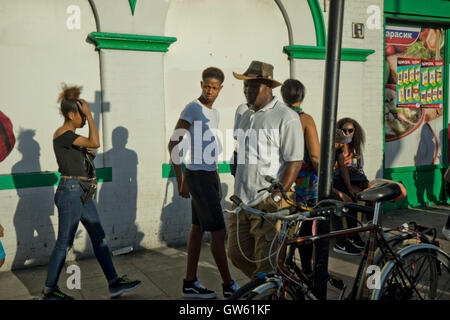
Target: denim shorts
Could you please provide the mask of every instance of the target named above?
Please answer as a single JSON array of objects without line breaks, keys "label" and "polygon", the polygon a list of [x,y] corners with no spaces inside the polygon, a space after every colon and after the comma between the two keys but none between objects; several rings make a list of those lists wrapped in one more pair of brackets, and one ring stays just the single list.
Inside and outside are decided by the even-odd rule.
[{"label": "denim shorts", "polygon": [[218,175],[216,171],[206,171],[200,170],[196,171],[185,169],[184,175],[189,188],[190,195],[192,200],[192,224],[201,226],[202,231],[208,231],[210,232],[225,229],[225,225],[221,201],[222,196],[220,182]]}]

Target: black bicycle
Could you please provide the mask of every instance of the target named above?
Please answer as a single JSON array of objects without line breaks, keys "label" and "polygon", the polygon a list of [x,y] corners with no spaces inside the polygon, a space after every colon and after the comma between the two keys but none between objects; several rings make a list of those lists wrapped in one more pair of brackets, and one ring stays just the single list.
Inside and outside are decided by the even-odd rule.
[{"label": "black bicycle", "polygon": [[[269,256],[277,256],[272,273],[260,273],[257,278],[240,288],[230,299],[235,300],[292,300],[317,299],[314,294],[314,276],[306,275],[295,260],[295,250],[300,249],[306,244],[310,244],[325,239],[329,239],[359,233],[369,232],[369,237],[350,294],[344,298],[346,287],[343,281],[337,277],[330,275],[329,282],[341,291],[339,299],[408,300],[412,299],[431,300],[450,299],[449,275],[450,265],[450,256],[435,244],[435,230],[418,226],[412,223],[402,227],[397,235],[388,235],[381,226],[382,202],[403,198],[406,194],[402,185],[393,181],[378,179],[371,182],[369,188],[358,194],[358,200],[375,202],[375,208],[333,200],[321,200],[313,209],[289,200],[283,190],[283,186],[275,179],[265,177],[271,183],[270,190],[279,189],[291,207],[274,213],[268,213],[248,207],[236,196],[230,197],[237,209],[228,212],[236,214],[244,210],[271,220],[281,220],[281,228],[273,243]],[[331,214],[350,217],[350,209],[373,215],[373,220],[356,228],[335,231],[325,234],[299,237],[298,232],[301,222],[309,220],[328,220]],[[417,243],[412,243],[412,238]]]}]

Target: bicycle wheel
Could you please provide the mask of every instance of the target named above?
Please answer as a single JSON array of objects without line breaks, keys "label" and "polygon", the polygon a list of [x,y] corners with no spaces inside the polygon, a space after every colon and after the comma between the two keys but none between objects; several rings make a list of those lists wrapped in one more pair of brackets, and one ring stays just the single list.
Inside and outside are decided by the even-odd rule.
[{"label": "bicycle wheel", "polygon": [[448,262],[440,260],[438,251],[434,249],[418,249],[405,254],[401,259],[405,271],[412,282],[411,284],[397,263],[388,263],[383,270],[380,277],[381,281],[378,289],[374,293],[373,298],[379,300],[416,300],[421,299],[428,300],[445,299],[445,293],[449,288],[445,288],[448,282]]},{"label": "bicycle wheel", "polygon": [[247,296],[244,300],[297,300],[297,296],[296,296],[295,292],[289,285],[285,288],[283,296],[278,297],[277,293],[278,287],[275,282],[267,282],[253,289]]}]

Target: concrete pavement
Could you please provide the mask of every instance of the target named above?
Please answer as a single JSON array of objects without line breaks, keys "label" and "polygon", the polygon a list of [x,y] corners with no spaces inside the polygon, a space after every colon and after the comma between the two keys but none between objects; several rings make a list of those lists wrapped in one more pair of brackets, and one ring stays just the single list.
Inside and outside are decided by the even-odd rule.
[{"label": "concrete pavement", "polygon": [[[129,278],[142,280],[142,285],[132,292],[123,295],[118,299],[147,300],[179,300],[183,299],[181,291],[182,283],[185,273],[187,252],[185,247],[164,247],[152,250],[142,250],[114,257],[113,260],[119,275],[127,274]],[[61,274],[59,283],[61,290],[73,296],[77,299],[92,300],[98,300],[109,299],[107,284],[101,269],[95,258],[90,258],[78,261],[67,262]],[[40,295],[45,279],[47,271],[47,265],[20,270],[0,272],[0,300],[22,300],[37,299]],[[383,226],[389,228],[397,226],[405,222],[414,221],[418,223],[437,228],[437,236],[442,248],[449,253],[450,249],[450,242],[443,238],[441,230],[450,212],[450,205],[392,211],[385,214],[383,218]],[[223,299],[220,277],[210,251],[209,245],[206,241],[202,248],[198,272],[198,276],[203,285],[217,292],[219,299]],[[342,278],[346,284],[350,288],[359,263],[360,257],[346,256],[332,252],[333,239],[330,243],[330,254],[329,267],[330,273]],[[66,273],[67,267],[73,264],[79,265],[81,272],[81,289],[68,290],[66,286],[67,278],[71,275]],[[233,277],[241,286],[247,282],[247,277],[230,263],[230,268]],[[336,299],[339,293],[335,289],[330,287],[328,293],[328,299]]]}]

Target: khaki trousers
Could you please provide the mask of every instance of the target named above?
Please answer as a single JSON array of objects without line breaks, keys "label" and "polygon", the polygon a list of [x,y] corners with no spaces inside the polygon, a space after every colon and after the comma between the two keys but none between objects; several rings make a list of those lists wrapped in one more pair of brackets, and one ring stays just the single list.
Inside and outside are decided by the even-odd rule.
[{"label": "khaki trousers", "polygon": [[[248,277],[253,280],[258,272],[270,272],[274,270],[270,262],[270,260],[275,267],[276,257],[274,253],[278,247],[278,243],[276,239],[272,247],[272,258],[268,259],[271,244],[277,232],[276,221],[263,219],[258,215],[243,210],[237,215],[231,214],[228,227],[228,237],[227,246],[228,256],[232,263]],[[278,211],[289,206],[283,198],[278,205],[270,196],[252,208],[269,212],[273,212]],[[295,192],[287,192],[288,197],[295,200]],[[255,262],[247,261],[246,257]],[[245,256],[242,256],[241,249]],[[239,227],[237,224],[239,220]]]}]

